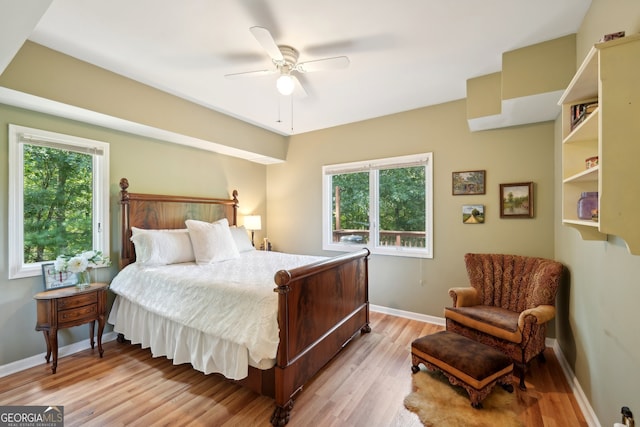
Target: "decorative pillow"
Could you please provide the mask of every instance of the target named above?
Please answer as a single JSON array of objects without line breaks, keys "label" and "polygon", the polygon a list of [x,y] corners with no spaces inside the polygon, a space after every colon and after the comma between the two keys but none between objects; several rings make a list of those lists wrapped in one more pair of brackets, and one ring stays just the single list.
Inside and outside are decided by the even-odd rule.
[{"label": "decorative pillow", "polygon": [[255,248],[252,244],[247,232],[245,226],[238,227],[230,227],[231,233],[237,248],[240,253],[255,250]]},{"label": "decorative pillow", "polygon": [[153,266],[196,261],[193,250],[189,233],[187,229],[167,230],[149,230],[132,227],[132,235],[131,240],[134,244],[136,253],[136,262],[145,265]]},{"label": "decorative pillow", "polygon": [[207,264],[230,259],[238,258],[240,255],[233,238],[230,229],[227,218],[211,223],[194,220],[189,220],[185,221],[191,240],[197,264]]}]

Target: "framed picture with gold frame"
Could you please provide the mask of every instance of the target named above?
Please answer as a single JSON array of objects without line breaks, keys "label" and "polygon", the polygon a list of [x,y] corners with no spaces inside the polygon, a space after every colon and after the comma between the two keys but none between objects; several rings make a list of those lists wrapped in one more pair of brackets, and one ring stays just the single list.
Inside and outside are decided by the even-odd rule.
[{"label": "framed picture with gold frame", "polygon": [[486,170],[475,170],[473,171],[466,171],[452,172],[452,195],[478,195],[486,193],[485,182]]}]

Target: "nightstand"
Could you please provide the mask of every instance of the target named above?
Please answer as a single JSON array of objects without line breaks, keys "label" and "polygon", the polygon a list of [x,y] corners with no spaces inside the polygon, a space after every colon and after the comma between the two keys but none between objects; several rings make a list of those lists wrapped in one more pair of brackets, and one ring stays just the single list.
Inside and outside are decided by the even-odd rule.
[{"label": "nightstand", "polygon": [[105,323],[105,318],[108,283],[92,283],[88,287],[81,289],[70,287],[44,291],[33,296],[37,303],[37,321],[35,329],[43,332],[47,348],[47,354],[45,358],[48,364],[53,354],[52,373],[56,372],[58,357],[58,349],[57,330],[90,323],[90,339],[91,347],[94,348],[94,335],[95,321],[98,320],[98,329],[97,340],[100,357],[103,357],[102,336]]}]

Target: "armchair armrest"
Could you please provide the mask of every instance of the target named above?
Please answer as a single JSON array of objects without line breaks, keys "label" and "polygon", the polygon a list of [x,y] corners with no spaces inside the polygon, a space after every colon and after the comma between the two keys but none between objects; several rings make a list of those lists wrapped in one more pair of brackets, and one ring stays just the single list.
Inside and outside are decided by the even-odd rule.
[{"label": "armchair armrest", "polygon": [[472,306],[480,304],[479,296],[477,290],[472,287],[456,287],[449,289],[448,293],[453,300],[453,307],[465,307]]},{"label": "armchair armrest", "polygon": [[519,314],[518,325],[521,330],[523,330],[528,317],[532,317],[535,324],[542,324],[547,322],[555,317],[556,311],[556,307],[549,305],[542,305],[525,310]]}]

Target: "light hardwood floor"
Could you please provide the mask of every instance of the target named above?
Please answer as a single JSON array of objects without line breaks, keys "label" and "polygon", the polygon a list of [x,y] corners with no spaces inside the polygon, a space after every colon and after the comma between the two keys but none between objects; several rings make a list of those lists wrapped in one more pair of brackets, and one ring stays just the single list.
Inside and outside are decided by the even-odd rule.
[{"label": "light hardwood floor", "polygon": [[[149,350],[141,349],[139,345],[121,344],[114,341],[104,344],[104,359],[98,359],[97,350],[86,350],[60,359],[56,375],[52,375],[47,363],[0,379],[0,405],[64,405],[65,426],[268,426],[273,407],[272,399],[259,396],[216,375],[205,375],[186,365],[175,366],[165,358],[152,358]],[[394,426],[401,427],[422,426],[416,416],[404,408],[402,400],[412,389],[410,344],[413,339],[442,329],[435,325],[373,312],[371,316],[372,332],[356,338],[305,387],[295,403],[288,426]],[[527,379],[528,391],[522,392],[516,387],[517,398],[516,411],[527,427],[548,426],[587,426],[552,350],[546,349],[547,362],[543,364],[534,361]]]}]

